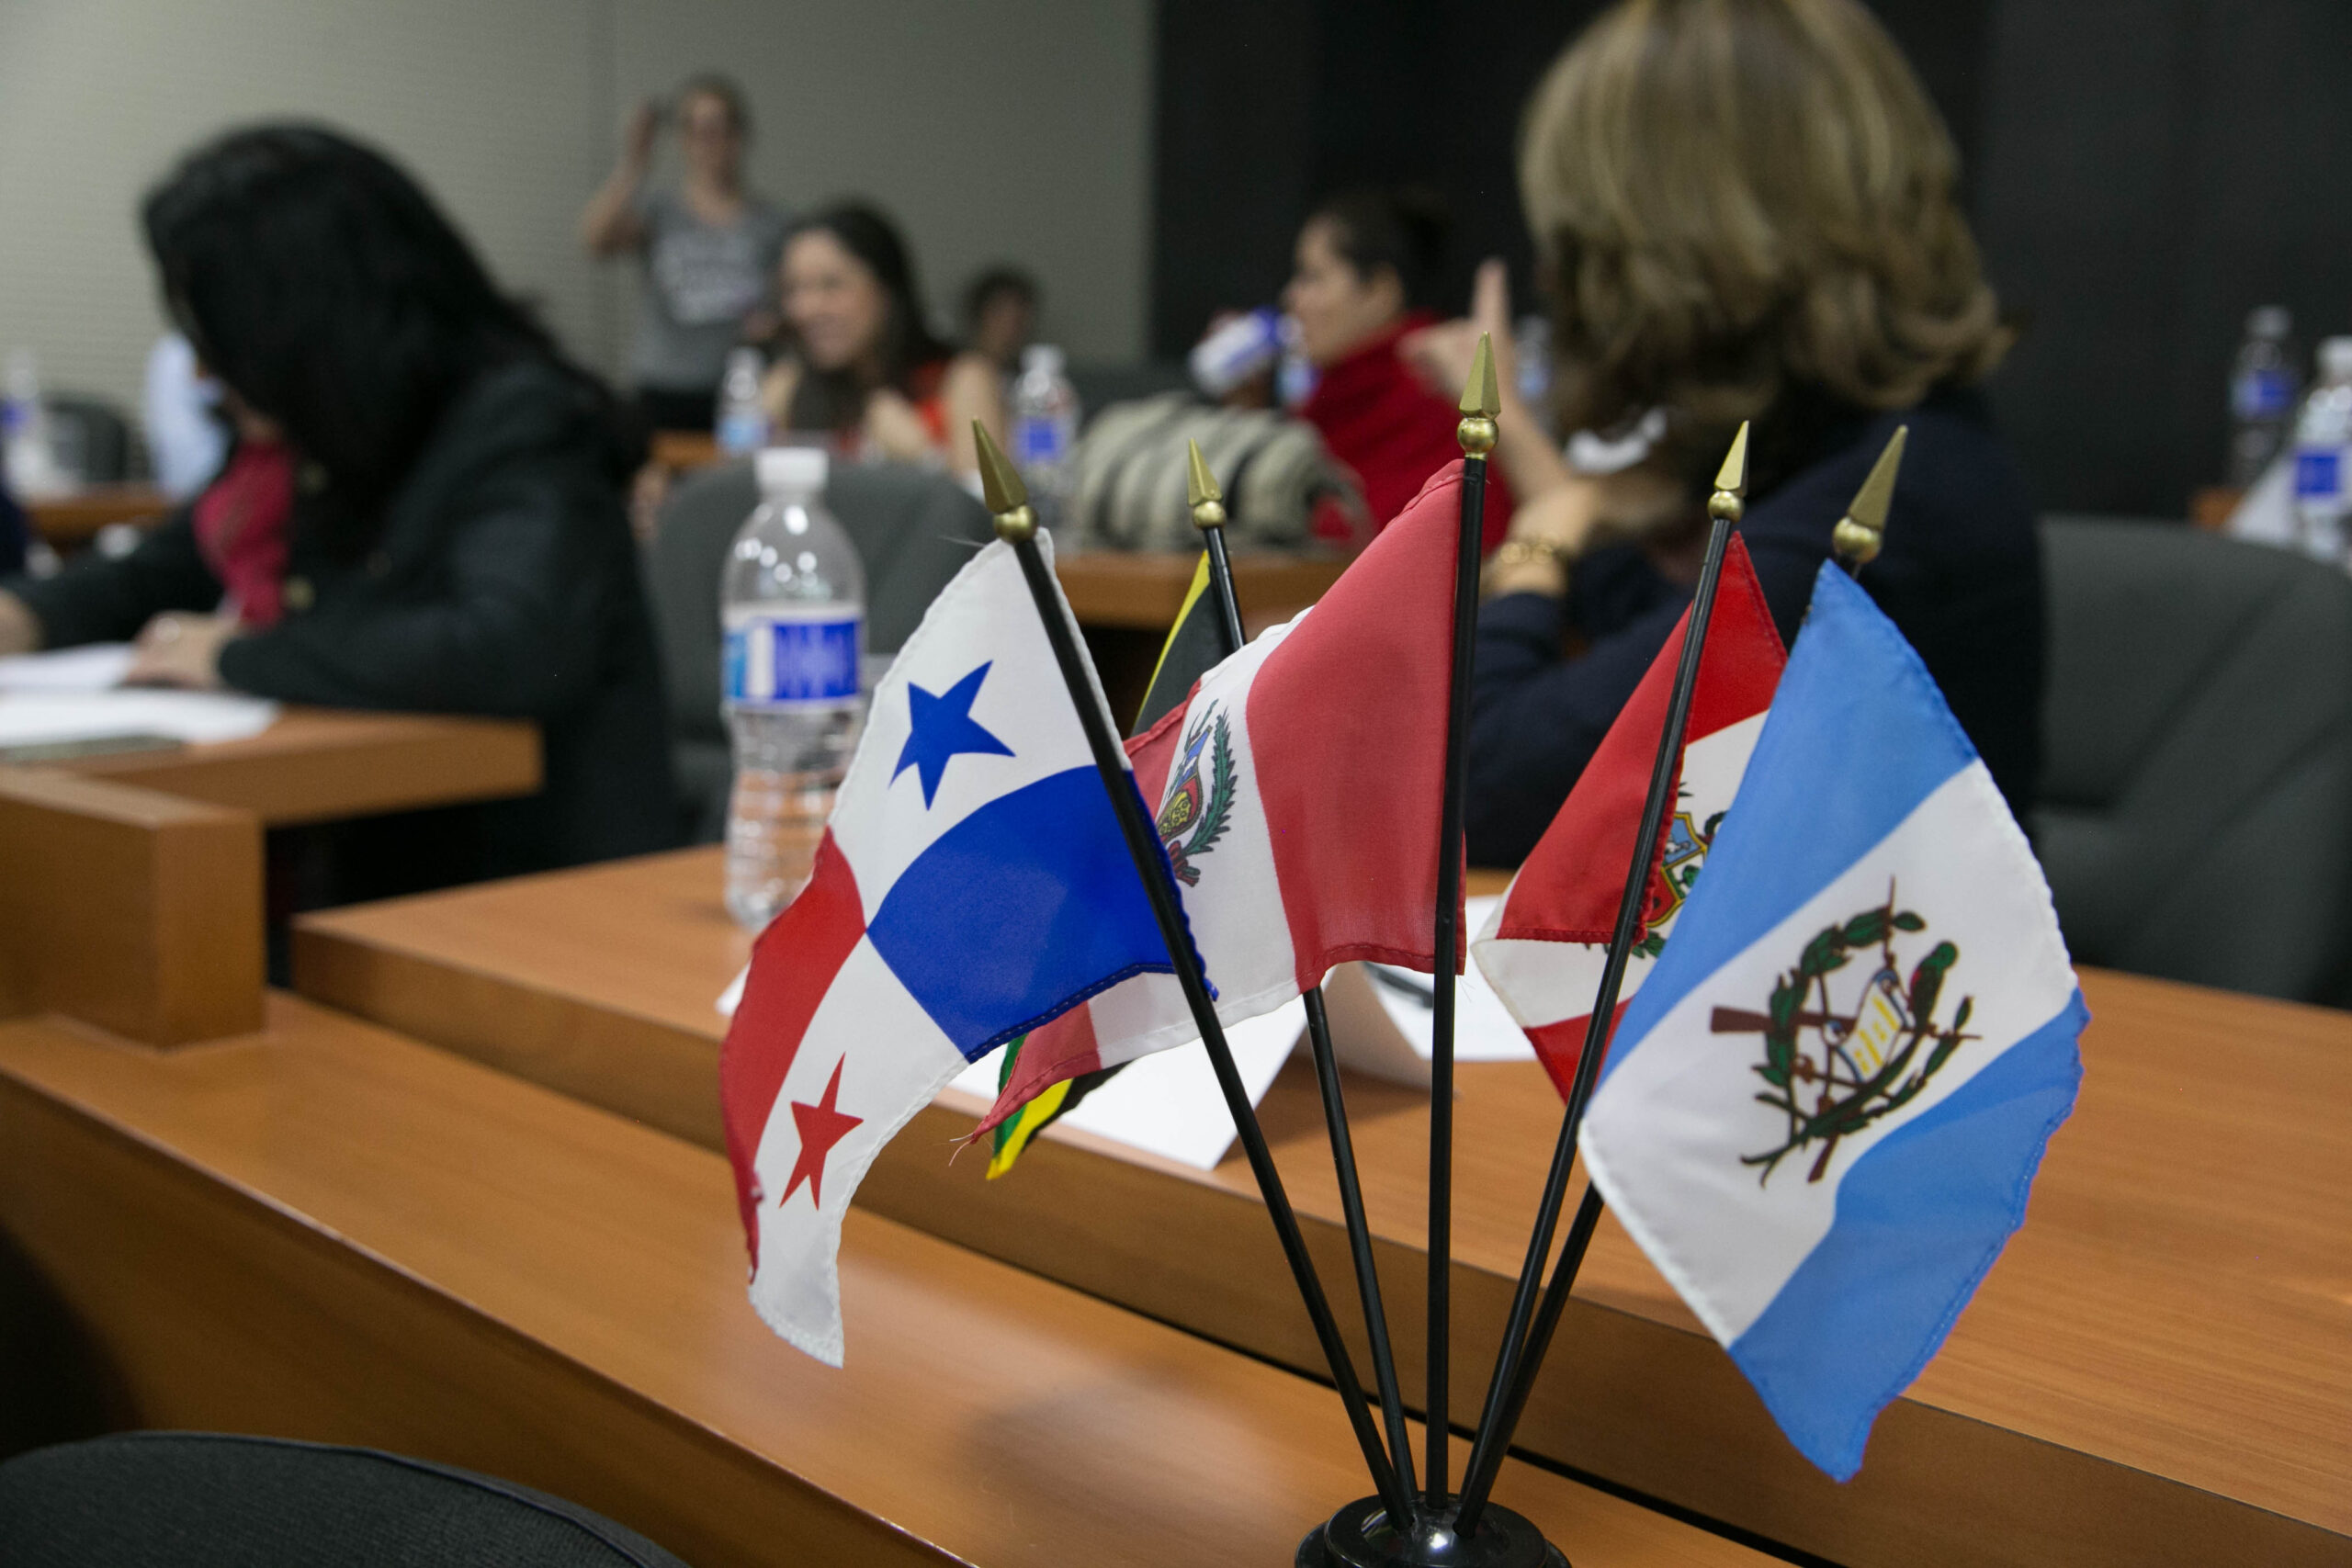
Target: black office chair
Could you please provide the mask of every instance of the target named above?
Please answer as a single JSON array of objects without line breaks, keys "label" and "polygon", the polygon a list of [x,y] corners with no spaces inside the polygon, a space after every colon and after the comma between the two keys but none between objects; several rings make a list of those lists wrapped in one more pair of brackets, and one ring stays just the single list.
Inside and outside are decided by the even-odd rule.
[{"label": "black office chair", "polygon": [[[732,765],[720,705],[718,599],[721,572],[729,544],[758,499],[751,465],[734,462],[700,470],[678,483],[662,511],[660,533],[649,551],[647,574],[662,649],[680,795],[691,841],[716,841],[722,834]],[[874,652],[894,652],[916,626],[936,594],[992,536],[991,519],[978,501],[945,475],[898,464],[834,465],[825,497],[858,550],[867,577],[867,649]]]},{"label": "black office chair", "polygon": [[230,1435],[149,1432],[116,1436],[33,1451],[0,1465],[0,1561],[15,1568],[90,1568],[116,1564],[171,1564],[173,1568],[686,1568],[682,1561],[637,1534],[565,1500],[496,1478],[375,1450]]},{"label": "black office chair", "polygon": [[117,406],[103,398],[70,393],[46,394],[41,400],[60,458],[74,470],[85,482],[95,484],[118,483],[129,478],[131,450],[130,421]]},{"label": "black office chair", "polygon": [[2044,771],[2035,818],[2037,844],[2072,953],[2079,962],[2244,991],[2306,1000],[2340,1000],[2352,947],[2352,577],[2289,551],[2230,541],[2176,524],[2054,516],[2043,525],[2051,621]]}]

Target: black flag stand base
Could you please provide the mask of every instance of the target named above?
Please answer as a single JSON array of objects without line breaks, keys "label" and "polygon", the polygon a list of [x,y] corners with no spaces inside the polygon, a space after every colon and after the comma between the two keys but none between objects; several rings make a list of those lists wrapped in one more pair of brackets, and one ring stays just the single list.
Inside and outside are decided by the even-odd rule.
[{"label": "black flag stand base", "polygon": [[1375,1495],[1350,1504],[1303,1540],[1295,1560],[1296,1568],[1569,1568],[1567,1558],[1527,1518],[1493,1503],[1484,1506],[1473,1539],[1458,1539],[1453,1531],[1453,1511],[1414,1521],[1408,1532],[1399,1532],[1391,1523],[1383,1500]]}]

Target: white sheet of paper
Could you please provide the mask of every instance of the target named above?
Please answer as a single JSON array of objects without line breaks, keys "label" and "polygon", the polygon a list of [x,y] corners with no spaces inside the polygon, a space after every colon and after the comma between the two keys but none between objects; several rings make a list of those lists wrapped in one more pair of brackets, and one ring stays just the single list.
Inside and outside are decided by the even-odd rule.
[{"label": "white sheet of paper", "polygon": [[96,692],[15,691],[0,693],[0,746],[43,745],[122,736],[158,735],[189,743],[216,742],[247,738],[267,729],[278,715],[277,704],[266,700],[224,694],[141,689]]},{"label": "white sheet of paper", "polygon": [[[1454,1055],[1458,1062],[1534,1060],[1534,1049],[1473,960],[1457,981]],[[1433,1055],[1433,1014],[1430,976],[1386,965],[1367,965],[1369,988],[1412,1053],[1426,1064]],[[1487,896],[1465,900],[1465,934],[1481,931],[1501,897]],[[1335,1052],[1346,1062],[1347,1055],[1339,1051],[1338,1027],[1335,1022]]]},{"label": "white sheet of paper", "polygon": [[[1197,1042],[1137,1059],[1092,1092],[1056,1124],[1091,1133],[1203,1170],[1214,1169],[1225,1157],[1238,1135],[1204,1048]],[[1260,1102],[1305,1033],[1305,1002],[1295,1000],[1279,1010],[1226,1029],[1236,1066],[1253,1106]],[[1001,1058],[993,1052],[956,1078],[949,1087],[991,1102],[996,1095]]]},{"label": "white sheet of paper", "polygon": [[105,691],[119,686],[133,660],[134,650],[129,643],[95,644],[37,653],[0,657],[0,692],[88,693]]},{"label": "white sheet of paper", "polygon": [[714,1005],[715,1010],[721,1015],[731,1019],[740,1005],[749,976],[748,964],[733,978],[716,999]]}]

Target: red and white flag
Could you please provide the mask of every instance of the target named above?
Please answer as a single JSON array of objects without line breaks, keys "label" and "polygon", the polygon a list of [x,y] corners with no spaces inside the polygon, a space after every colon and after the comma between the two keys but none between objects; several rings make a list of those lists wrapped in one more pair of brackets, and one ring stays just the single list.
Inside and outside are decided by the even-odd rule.
[{"label": "red and white flag", "polygon": [[[1561,1095],[1569,1094],[1603,971],[1689,620],[1687,611],[1471,948],[1489,983],[1527,1033]],[[1635,996],[1700,873],[1716,826],[1737,790],[1787,658],[1743,543],[1736,534],[1729,541],[1678,768],[1675,797],[1657,849],[1641,925],[1622,986],[1616,1014]]]},{"label": "red and white flag", "polygon": [[[1338,964],[1366,960],[1431,971],[1454,561],[1461,486],[1459,463],[1441,471],[1308,612],[1264,634],[1202,676],[1185,704],[1127,745],[1138,787],[1155,814],[1222,1022],[1229,1024],[1270,1011],[1317,984]],[[1127,980],[1027,1035],[982,1133],[1057,1082],[1199,1038],[1174,977],[1148,974]]]}]

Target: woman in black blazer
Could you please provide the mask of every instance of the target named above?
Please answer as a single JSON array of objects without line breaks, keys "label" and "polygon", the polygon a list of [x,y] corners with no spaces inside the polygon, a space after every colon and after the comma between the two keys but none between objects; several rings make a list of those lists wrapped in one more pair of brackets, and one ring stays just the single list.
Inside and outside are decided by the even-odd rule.
[{"label": "woman in black blazer", "polygon": [[293,703],[527,717],[544,736],[546,786],[538,795],[471,812],[462,875],[529,869],[651,850],[671,841],[673,818],[658,655],[620,494],[632,458],[602,387],[563,359],[543,329],[498,291],[480,262],[423,190],[382,155],[323,129],[270,125],[232,134],[189,156],[145,202],[142,217],[168,310],[246,426],[275,427],[295,466],[278,591],[267,623],[224,613],[220,558],[184,510],[122,559],[84,558],[48,581],[15,581],[0,595],[0,651],[139,637],[134,680],[194,687],[225,686]]}]

